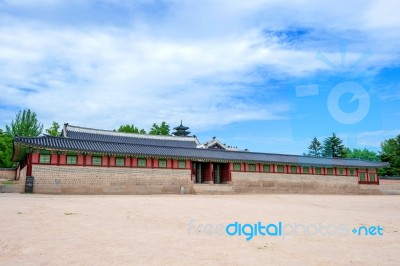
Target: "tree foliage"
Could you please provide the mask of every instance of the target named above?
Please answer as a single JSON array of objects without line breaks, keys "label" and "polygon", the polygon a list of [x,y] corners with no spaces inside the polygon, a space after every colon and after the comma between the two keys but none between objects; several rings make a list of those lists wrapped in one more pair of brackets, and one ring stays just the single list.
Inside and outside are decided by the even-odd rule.
[{"label": "tree foliage", "polygon": [[20,110],[16,115],[15,120],[12,120],[10,125],[6,125],[6,133],[12,136],[20,136],[31,137],[38,136],[42,133],[43,129],[43,125],[42,124],[38,122],[36,113],[31,111],[30,109],[25,109],[22,111]]},{"label": "tree foliage", "polygon": [[118,130],[118,132],[132,133],[145,134],[146,134],[146,131],[144,129],[140,129],[140,130],[132,124],[131,125],[127,124],[125,125],[121,125]]},{"label": "tree foliage", "polygon": [[346,150],[346,157],[349,158],[354,158],[371,161],[381,161],[380,156],[377,152],[371,151],[365,148],[363,149],[357,149],[355,148],[352,150],[348,148]]},{"label": "tree foliage", "polygon": [[322,155],[325,157],[346,157],[346,150],[345,145],[344,145],[342,140],[333,133],[331,137],[328,137],[324,139],[323,146]]},{"label": "tree foliage", "polygon": [[381,160],[384,162],[389,162],[391,167],[380,169],[380,175],[385,176],[385,175],[392,176],[400,176],[400,133],[397,137],[388,139],[382,142],[381,145]]},{"label": "tree foliage", "polygon": [[46,133],[52,136],[60,136],[61,133],[59,132],[60,126],[57,122],[53,121],[52,126],[50,128],[46,129]]},{"label": "tree foliage", "polygon": [[314,156],[318,157],[322,156],[322,148],[323,148],[319,140],[315,137],[314,137],[310,144],[308,148],[308,153],[306,154],[310,156]]},{"label": "tree foliage", "polygon": [[170,126],[164,121],[159,125],[155,123],[152,126],[149,132],[150,135],[170,135]]},{"label": "tree foliage", "polygon": [[4,132],[0,129],[0,168],[9,168],[14,166],[14,164],[11,160],[12,155],[13,151],[12,137],[11,135]]}]

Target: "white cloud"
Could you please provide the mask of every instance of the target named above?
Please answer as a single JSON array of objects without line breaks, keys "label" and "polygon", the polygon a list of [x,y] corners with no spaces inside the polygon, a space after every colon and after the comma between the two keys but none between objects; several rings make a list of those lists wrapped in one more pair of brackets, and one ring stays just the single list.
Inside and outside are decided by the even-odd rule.
[{"label": "white cloud", "polygon": [[[347,54],[348,60],[356,60],[364,51],[366,46],[383,41],[374,39],[381,27],[397,29],[397,18],[380,20],[378,14],[386,13],[385,8],[375,8],[377,4],[346,3],[344,8],[338,4],[307,0],[283,3],[279,1],[235,1],[219,2],[211,1],[202,3],[173,1],[170,8],[159,10],[160,18],[142,11],[139,4],[158,6],[154,2],[144,1],[132,6],[123,1],[101,1],[102,4],[120,5],[140,16],[126,17],[133,22],[124,26],[112,23],[112,15],[108,24],[85,24],[88,18],[83,19],[80,27],[71,16],[65,21],[53,17],[40,19],[36,16],[23,18],[11,13],[0,20],[4,26],[0,28],[0,61],[2,68],[0,75],[0,99],[3,105],[28,107],[40,114],[48,125],[53,119],[62,122],[104,128],[114,128],[123,123],[134,123],[147,129],[151,123],[165,120],[173,124],[183,119],[190,122],[192,128],[200,130],[210,128],[217,124],[228,124],[236,121],[281,119],[289,109],[285,101],[256,102],[250,96],[261,92],[251,87],[252,83],[265,79],[252,73],[254,69],[261,67],[274,76],[301,77],[329,67],[314,59],[316,52],[320,50],[333,60],[340,59],[340,53],[318,40],[303,40],[313,42],[312,48],[302,44],[292,44],[273,35],[265,35],[265,30],[289,30],[295,27],[311,29],[322,34],[327,30],[346,38],[348,31],[362,31],[370,41],[366,44],[359,45]],[[364,66],[384,65],[393,60],[390,53],[379,52]],[[40,4],[54,8],[62,15],[62,9],[57,10],[57,6],[66,7],[66,1],[44,1]],[[6,4],[16,9],[30,1],[6,2]],[[399,49],[393,45],[386,49]],[[92,14],[95,21],[97,15],[91,10]],[[268,86],[261,90],[270,90]]]},{"label": "white cloud", "polygon": [[400,134],[400,130],[380,130],[376,131],[372,131],[364,132],[357,134],[357,144],[361,146],[373,147],[380,148],[381,143],[386,139],[391,138],[393,138]]}]

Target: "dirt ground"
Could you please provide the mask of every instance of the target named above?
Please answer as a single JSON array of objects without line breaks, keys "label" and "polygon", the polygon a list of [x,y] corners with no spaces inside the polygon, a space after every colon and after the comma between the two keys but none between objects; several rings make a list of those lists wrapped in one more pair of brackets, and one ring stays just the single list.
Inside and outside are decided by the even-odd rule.
[{"label": "dirt ground", "polygon": [[[365,265],[400,265],[400,196],[295,195],[240,195],[210,196],[188,195],[106,196],[80,196],[25,194],[0,194],[0,265],[273,265],[333,265],[342,264]],[[235,222],[266,225],[271,224],[268,232],[275,235],[255,236],[249,241],[245,235],[229,235],[225,232],[226,226]],[[360,234],[351,232],[354,228],[359,229]],[[232,225],[228,231],[233,234],[235,229]],[[249,234],[251,227],[242,232]]]}]

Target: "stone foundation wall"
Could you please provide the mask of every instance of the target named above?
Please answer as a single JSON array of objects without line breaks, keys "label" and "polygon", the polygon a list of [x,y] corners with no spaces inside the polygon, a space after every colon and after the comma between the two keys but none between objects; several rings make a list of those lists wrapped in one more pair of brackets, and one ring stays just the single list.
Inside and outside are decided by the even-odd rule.
[{"label": "stone foundation wall", "polygon": [[359,185],[358,182],[357,177],[347,176],[310,175],[267,173],[232,172],[232,186],[237,193],[292,193],[327,194],[382,194],[378,185]]},{"label": "stone foundation wall", "polygon": [[0,179],[12,180],[15,179],[16,171],[15,169],[4,168],[0,168]]},{"label": "stone foundation wall", "polygon": [[32,174],[34,177],[34,193],[65,194],[172,194],[177,194],[181,192],[181,187],[183,187],[185,193],[192,193],[193,185],[190,179],[190,169],[158,169],[124,168],[87,167],[79,166],[61,166],[33,165],[32,170]]},{"label": "stone foundation wall", "polygon": [[[32,174],[35,178],[34,185],[34,193],[63,194],[167,194],[171,193],[176,194],[180,193],[182,186],[185,194],[195,193],[193,189],[193,184],[190,178],[190,169],[164,169],[103,167],[81,166],[32,165]],[[295,193],[330,194],[390,194],[395,191],[400,191],[400,182],[384,181],[380,179],[381,185],[359,185],[356,177],[344,176],[306,175],[267,173],[231,172],[232,181],[227,187],[232,187],[231,193]],[[21,170],[18,189],[14,187],[13,192],[24,192],[26,167]],[[214,185],[217,189],[222,185]]]}]

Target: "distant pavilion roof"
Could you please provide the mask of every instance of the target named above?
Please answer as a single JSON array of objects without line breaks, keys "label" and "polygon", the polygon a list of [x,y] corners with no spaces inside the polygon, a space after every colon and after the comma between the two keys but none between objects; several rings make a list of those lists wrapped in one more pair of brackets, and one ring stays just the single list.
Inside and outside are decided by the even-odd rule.
[{"label": "distant pavilion roof", "polygon": [[171,134],[174,134],[172,135],[179,136],[187,136],[192,132],[186,131],[190,128],[182,125],[182,121],[181,119],[181,124],[177,127],[174,128],[174,130],[177,130]]}]

